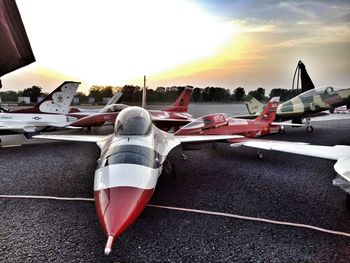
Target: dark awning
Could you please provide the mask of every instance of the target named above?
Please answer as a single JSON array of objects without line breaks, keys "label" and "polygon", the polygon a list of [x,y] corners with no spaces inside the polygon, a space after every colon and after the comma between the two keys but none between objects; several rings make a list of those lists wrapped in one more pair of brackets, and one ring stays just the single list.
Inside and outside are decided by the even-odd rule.
[{"label": "dark awning", "polygon": [[35,61],[35,58],[30,45],[20,14],[15,1],[13,0],[0,0],[0,77],[6,74],[29,64]]}]

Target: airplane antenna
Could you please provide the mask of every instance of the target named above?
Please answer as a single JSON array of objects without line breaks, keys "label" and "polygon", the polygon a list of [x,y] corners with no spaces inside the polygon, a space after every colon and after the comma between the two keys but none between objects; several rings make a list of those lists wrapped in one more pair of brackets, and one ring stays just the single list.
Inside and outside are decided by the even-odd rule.
[{"label": "airplane antenna", "polygon": [[145,110],[146,106],[146,76],[144,76],[144,83],[142,97],[142,108],[144,108]]}]

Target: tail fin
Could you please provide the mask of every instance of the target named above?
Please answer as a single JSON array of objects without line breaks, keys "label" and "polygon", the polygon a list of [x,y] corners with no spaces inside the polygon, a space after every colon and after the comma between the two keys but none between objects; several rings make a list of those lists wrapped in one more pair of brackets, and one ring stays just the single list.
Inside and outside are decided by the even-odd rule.
[{"label": "tail fin", "polygon": [[41,101],[33,107],[24,109],[15,110],[11,110],[11,112],[22,113],[49,113],[68,114],[70,105],[73,100],[75,94],[77,89],[81,82],[65,81]]},{"label": "tail fin", "polygon": [[272,122],[275,120],[277,108],[279,103],[278,101],[272,101],[274,102],[269,102],[260,114],[255,120],[260,121],[265,121]]},{"label": "tail fin", "polygon": [[245,102],[247,109],[250,115],[253,115],[258,114],[263,111],[264,107],[264,105],[258,101],[258,100],[253,97],[249,102]]},{"label": "tail fin", "polygon": [[165,110],[163,111],[176,112],[187,112],[190,99],[192,94],[192,90],[193,88],[189,86],[187,86],[180,95],[174,104],[168,108],[162,110]]},{"label": "tail fin", "polygon": [[116,92],[113,96],[107,103],[105,106],[111,105],[112,104],[116,104],[120,101],[123,94],[122,92]]}]

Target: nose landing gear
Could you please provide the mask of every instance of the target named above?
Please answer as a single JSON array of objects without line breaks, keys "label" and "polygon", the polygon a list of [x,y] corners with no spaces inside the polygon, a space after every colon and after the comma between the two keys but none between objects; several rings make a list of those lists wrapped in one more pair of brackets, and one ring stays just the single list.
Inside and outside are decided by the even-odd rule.
[{"label": "nose landing gear", "polygon": [[310,117],[308,117],[306,118],[307,126],[306,128],[307,132],[312,133],[313,131],[313,126],[312,126],[310,121]]}]

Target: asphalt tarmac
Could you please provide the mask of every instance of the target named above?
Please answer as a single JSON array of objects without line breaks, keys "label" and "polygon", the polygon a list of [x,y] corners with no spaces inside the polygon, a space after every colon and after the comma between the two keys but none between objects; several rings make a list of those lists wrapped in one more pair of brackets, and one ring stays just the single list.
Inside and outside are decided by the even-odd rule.
[{"label": "asphalt tarmac", "polygon": [[[225,217],[147,207],[136,221],[115,243],[111,255],[106,256],[102,253],[107,239],[100,226],[93,202],[0,198],[0,262],[350,262],[350,238],[324,233],[309,229],[255,222]],[[176,168],[177,174],[176,179],[166,175],[160,177],[150,204],[207,210],[305,224],[350,233],[350,213],[345,206],[345,192],[331,184],[336,175],[333,161],[275,152],[265,152],[262,160],[258,159],[255,150],[250,148],[232,148],[225,144],[219,144],[215,150],[211,144],[201,146],[197,145],[185,151],[188,160],[182,161],[180,148],[174,149],[169,156]],[[25,195],[43,195],[67,197],[92,197],[95,162],[99,155],[99,148],[92,143],[56,142],[37,142],[16,146],[0,148],[0,194]],[[314,131],[311,135],[302,128],[287,128],[285,134],[264,137],[270,139],[308,142],[321,145],[350,144],[350,119],[313,122]]]}]

